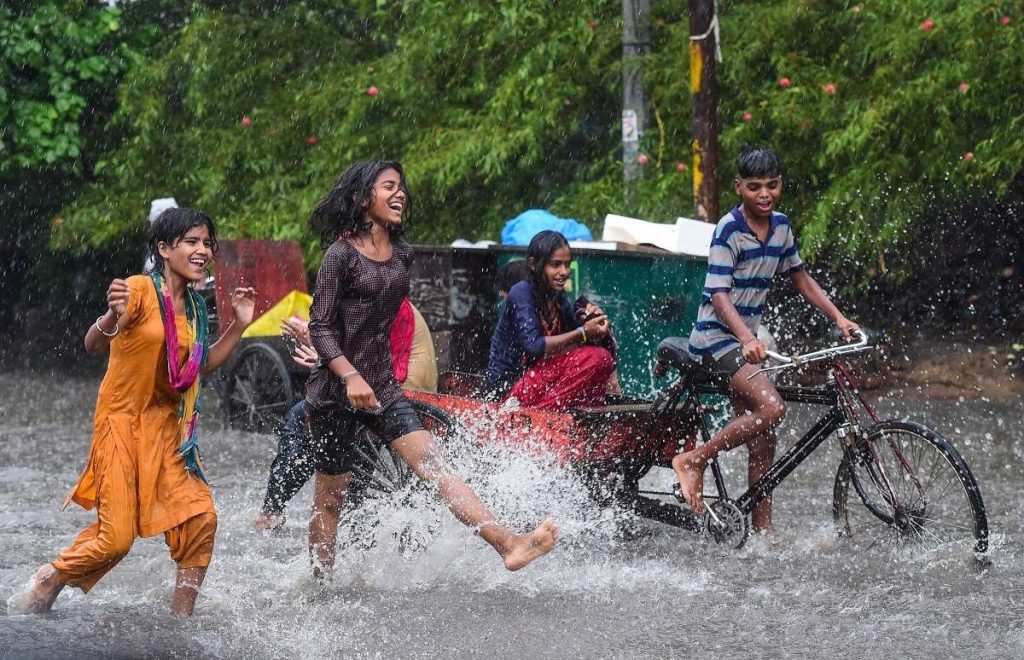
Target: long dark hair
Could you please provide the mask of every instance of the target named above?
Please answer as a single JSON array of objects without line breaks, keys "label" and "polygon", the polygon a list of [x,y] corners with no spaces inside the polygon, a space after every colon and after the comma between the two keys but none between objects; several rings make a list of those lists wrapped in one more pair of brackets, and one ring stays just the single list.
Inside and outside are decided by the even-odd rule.
[{"label": "long dark hair", "polygon": [[531,240],[527,249],[527,262],[529,269],[529,278],[538,306],[544,305],[559,293],[552,290],[544,274],[544,267],[555,251],[564,248],[569,248],[568,240],[560,233],[552,230],[544,230],[535,235]]},{"label": "long dark hair", "polygon": [[211,218],[199,211],[186,208],[168,208],[162,212],[152,224],[148,245],[154,264],[149,272],[162,273],[164,266],[164,261],[158,250],[158,244],[163,243],[172,246],[186,235],[193,228],[205,225],[208,229],[212,252],[215,257],[219,250],[214,223]]},{"label": "long dark hair", "polygon": [[343,172],[331,189],[317,204],[310,217],[311,228],[320,235],[322,246],[327,247],[341,237],[349,237],[370,229],[372,223],[364,222],[365,205],[372,203],[375,183],[380,174],[389,169],[397,171],[400,177],[400,188],[405,194],[406,199],[403,211],[403,223],[389,228],[389,232],[393,238],[400,238],[404,233],[407,218],[411,210],[412,202],[402,167],[397,161],[381,159],[356,161]]}]

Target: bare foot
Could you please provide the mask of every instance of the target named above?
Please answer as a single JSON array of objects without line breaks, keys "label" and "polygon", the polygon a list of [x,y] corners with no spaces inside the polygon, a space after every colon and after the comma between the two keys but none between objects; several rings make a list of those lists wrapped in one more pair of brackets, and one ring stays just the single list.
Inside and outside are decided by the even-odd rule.
[{"label": "bare foot", "polygon": [[549,518],[544,521],[530,533],[523,535],[515,535],[509,543],[510,550],[503,555],[504,566],[510,571],[516,571],[526,566],[533,561],[551,551],[554,547],[558,538],[559,530],[554,520]]},{"label": "bare foot", "polygon": [[7,605],[8,615],[31,614],[47,612],[51,609],[58,594],[65,585],[58,580],[56,571],[51,564],[45,564],[38,569],[28,590],[9,599]]},{"label": "bare foot", "polygon": [[703,492],[703,484],[704,466],[696,463],[691,463],[688,459],[690,452],[675,455],[672,461],[672,466],[679,481],[682,496],[691,507],[695,514],[700,515],[704,513]]},{"label": "bare foot", "polygon": [[283,512],[272,512],[262,511],[253,524],[254,528],[261,531],[272,531],[278,529],[284,525],[286,518]]}]

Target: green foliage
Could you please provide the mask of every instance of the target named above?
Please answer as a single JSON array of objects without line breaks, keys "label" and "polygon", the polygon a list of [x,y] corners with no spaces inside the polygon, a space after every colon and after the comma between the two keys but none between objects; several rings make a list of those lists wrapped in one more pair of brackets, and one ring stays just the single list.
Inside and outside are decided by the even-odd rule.
[{"label": "green foliage", "polygon": [[[170,36],[128,72],[118,90],[118,111],[112,127],[122,138],[118,147],[101,154],[95,181],[66,210],[56,246],[101,246],[139,226],[151,198],[168,195],[213,214],[225,235],[302,239],[315,255],[315,238],[305,229],[308,212],[342,169],[354,159],[386,154],[404,161],[416,197],[411,237],[420,242],[496,237],[504,220],[527,208],[540,205],[598,228],[605,213],[615,212],[664,221],[693,213],[690,166],[689,23],[685,3],[655,3],[654,44],[645,71],[652,116],[643,147],[650,160],[627,202],[620,159],[621,16],[619,4],[584,0],[574,2],[387,0],[154,3],[138,0],[126,12],[170,4],[187,13]],[[1018,36],[1024,14],[1003,25],[999,17],[1020,8],[1019,1],[740,0],[720,3],[724,63],[718,66],[722,207],[731,204],[732,161],[743,143],[773,144],[788,165],[785,208],[797,222],[805,254],[843,256],[860,273],[869,273],[886,257],[895,264],[908,232],[952,200],[1008,195],[1024,169],[1024,64]]]},{"label": "green foliage", "polygon": [[[126,137],[124,144],[97,163],[98,182],[64,213],[66,222],[56,237],[58,245],[101,245],[139,222],[152,197],[168,195],[212,213],[227,235],[278,238],[304,238],[308,212],[344,167],[355,159],[385,154],[402,160],[412,181],[416,207],[412,237],[422,241],[495,236],[504,220],[529,206],[556,206],[564,191],[605,175],[609,158],[614,162],[619,108],[617,98],[619,43],[614,7],[542,6],[529,2],[451,4],[438,2],[354,4],[362,29],[353,29],[351,16],[337,15],[333,22],[306,6],[282,6],[275,12],[198,10],[164,53],[129,72],[120,87],[116,126]],[[596,15],[600,23],[595,31],[586,22]],[[371,85],[381,90],[376,98],[366,94]]]},{"label": "green foliage", "polygon": [[[888,255],[891,263],[907,248],[903,237],[913,223],[928,223],[935,209],[976,197],[1005,196],[1024,167],[1024,133],[1020,130],[1024,107],[1024,56],[1020,51],[1019,26],[1024,20],[1019,2],[907,0],[901,2],[790,0],[771,3],[735,3],[723,17],[724,57],[721,112],[724,154],[734,153],[745,141],[775,144],[788,162],[788,203],[800,223],[803,251],[810,256],[828,253],[862,258],[861,269],[869,272]],[[1006,26],[999,19],[1014,9],[1018,12]],[[787,90],[778,83],[785,76],[793,83]],[[742,122],[744,111],[752,113],[752,121]]]},{"label": "green foliage", "polygon": [[83,146],[82,128],[90,103],[99,91],[121,71],[125,64],[123,53],[118,51],[115,38],[120,28],[119,11],[115,8],[99,8],[87,2],[78,1],[35,3],[30,10],[17,11],[8,5],[0,9],[0,104],[0,176],[7,176],[17,170],[57,165],[73,169],[78,166]]}]

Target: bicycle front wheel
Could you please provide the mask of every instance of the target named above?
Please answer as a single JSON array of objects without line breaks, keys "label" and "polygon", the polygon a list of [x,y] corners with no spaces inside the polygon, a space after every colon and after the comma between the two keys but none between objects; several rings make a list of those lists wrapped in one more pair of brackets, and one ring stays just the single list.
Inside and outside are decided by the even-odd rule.
[{"label": "bicycle front wheel", "polygon": [[936,432],[922,425],[903,422],[885,421],[867,430],[866,439],[846,450],[835,479],[833,513],[840,534],[860,546],[916,547],[925,550],[971,550],[980,559],[988,548],[988,525],[981,492],[965,461],[948,441]]}]

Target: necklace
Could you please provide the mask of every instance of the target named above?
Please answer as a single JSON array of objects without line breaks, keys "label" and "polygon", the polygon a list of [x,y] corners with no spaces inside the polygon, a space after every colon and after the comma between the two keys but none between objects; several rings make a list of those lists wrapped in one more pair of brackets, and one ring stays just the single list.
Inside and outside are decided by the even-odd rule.
[{"label": "necklace", "polygon": [[547,302],[546,308],[539,316],[543,331],[544,336],[553,336],[561,334],[561,324],[557,306],[553,299]]}]

